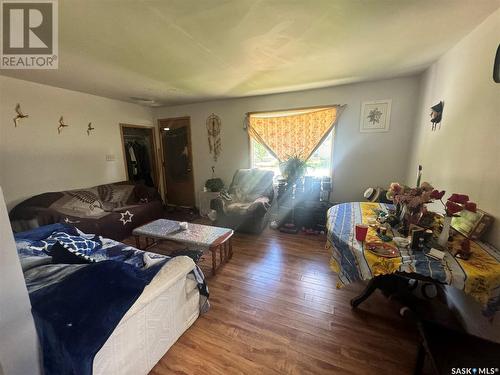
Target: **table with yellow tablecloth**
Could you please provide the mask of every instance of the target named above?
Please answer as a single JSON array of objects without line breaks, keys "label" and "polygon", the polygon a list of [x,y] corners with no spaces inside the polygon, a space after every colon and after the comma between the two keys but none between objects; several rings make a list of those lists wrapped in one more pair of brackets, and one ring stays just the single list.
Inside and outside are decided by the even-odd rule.
[{"label": "table with yellow tablecloth", "polygon": [[[392,206],[386,204],[367,202],[351,202],[333,206],[328,212],[327,219],[328,238],[327,246],[331,251],[330,267],[338,274],[338,287],[357,281],[374,279],[378,276],[395,274],[414,275],[443,284],[450,285],[461,290],[475,299],[483,306],[483,313],[487,316],[493,316],[500,308],[500,251],[484,243],[471,241],[472,257],[468,260],[459,259],[447,252],[443,260],[436,260],[426,256],[424,252],[400,248],[400,256],[393,258],[387,258],[381,257],[365,249],[363,244],[355,239],[355,227],[357,223],[368,224],[368,219],[377,217],[377,211],[381,210],[386,211]],[[365,243],[372,241],[380,241],[374,228],[369,228]],[[452,246],[460,246],[462,235],[456,235]]]}]

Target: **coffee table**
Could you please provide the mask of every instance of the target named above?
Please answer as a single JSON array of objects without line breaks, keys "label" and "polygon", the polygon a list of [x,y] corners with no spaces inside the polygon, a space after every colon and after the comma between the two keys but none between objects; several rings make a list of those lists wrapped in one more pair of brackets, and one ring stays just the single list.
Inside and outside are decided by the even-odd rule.
[{"label": "coffee table", "polygon": [[[232,229],[198,224],[189,223],[186,230],[181,229],[178,221],[163,219],[159,219],[134,229],[132,233],[135,237],[136,241],[136,247],[142,250],[148,249],[161,241],[165,240],[193,246],[200,247],[205,251],[211,252],[212,256],[212,274],[215,275],[217,267],[217,252],[219,252],[220,258],[219,266],[228,261],[233,256],[232,241],[232,236],[234,232]],[[141,249],[141,237],[145,237],[146,246]]]}]

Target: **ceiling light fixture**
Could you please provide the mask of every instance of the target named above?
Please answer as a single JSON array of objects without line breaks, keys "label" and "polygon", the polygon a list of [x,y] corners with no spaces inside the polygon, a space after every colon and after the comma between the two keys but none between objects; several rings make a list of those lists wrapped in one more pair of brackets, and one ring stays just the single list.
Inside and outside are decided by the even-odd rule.
[{"label": "ceiling light fixture", "polygon": [[153,107],[157,107],[162,105],[154,100],[155,99],[141,97],[137,97],[131,96],[133,97],[128,97],[132,100],[138,103],[143,105],[147,105]]}]

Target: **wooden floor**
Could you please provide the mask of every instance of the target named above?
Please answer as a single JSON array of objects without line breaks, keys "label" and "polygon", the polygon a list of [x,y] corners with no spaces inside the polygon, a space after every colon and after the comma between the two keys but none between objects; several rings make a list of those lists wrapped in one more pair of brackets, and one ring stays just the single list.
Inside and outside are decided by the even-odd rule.
[{"label": "wooden floor", "polygon": [[356,311],[351,310],[349,300],[362,289],[362,285],[355,285],[337,290],[335,276],[328,267],[329,253],[324,249],[325,237],[285,234],[268,229],[260,236],[236,234],[234,238],[234,255],[230,262],[224,265],[215,277],[206,276],[210,291],[211,310],[199,318],[157,364],[151,373],[155,375],[174,374],[343,374],[411,374],[415,363],[417,336],[412,326],[399,318],[396,308],[380,294],[374,295]]}]

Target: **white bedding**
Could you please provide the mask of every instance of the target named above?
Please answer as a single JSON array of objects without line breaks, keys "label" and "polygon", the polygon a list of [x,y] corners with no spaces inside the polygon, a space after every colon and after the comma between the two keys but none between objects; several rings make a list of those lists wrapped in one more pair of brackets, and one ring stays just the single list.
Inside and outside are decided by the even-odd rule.
[{"label": "white bedding", "polygon": [[93,371],[95,375],[105,374],[110,375],[139,375],[148,373],[182,334],[197,318],[199,314],[199,292],[193,276],[188,274],[195,266],[194,262],[189,257],[181,256],[170,260],[158,273],[120,322],[112,334],[94,358]]}]

